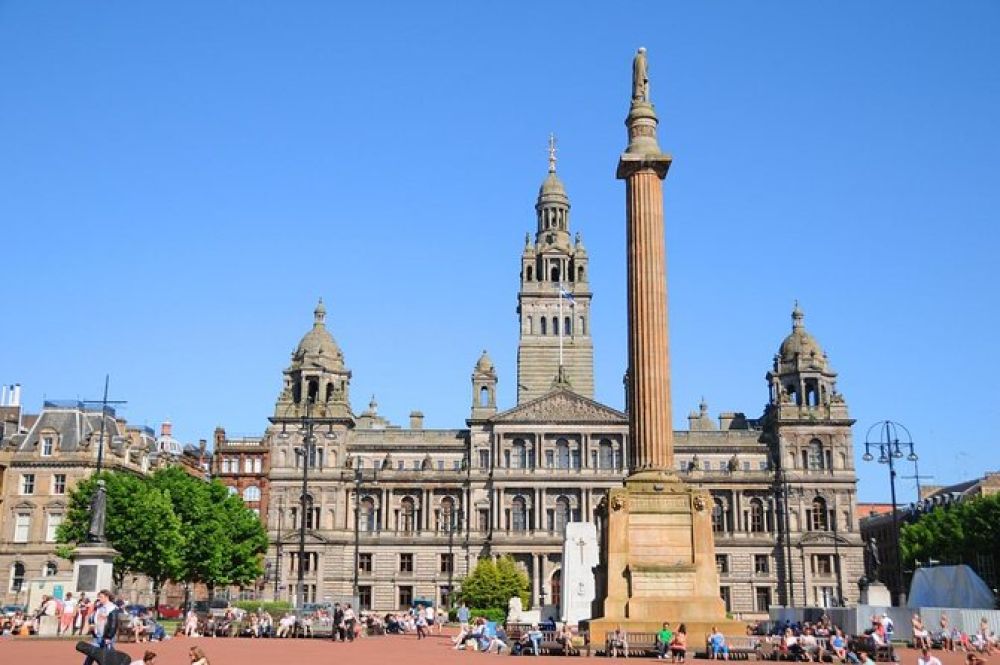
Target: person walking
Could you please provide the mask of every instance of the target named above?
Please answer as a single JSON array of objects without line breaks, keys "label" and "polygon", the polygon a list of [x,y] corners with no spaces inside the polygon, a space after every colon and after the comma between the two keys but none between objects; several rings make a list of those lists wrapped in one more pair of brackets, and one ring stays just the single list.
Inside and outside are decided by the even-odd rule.
[{"label": "person walking", "polygon": [[[105,589],[99,592],[95,603],[94,618],[94,635],[93,644],[101,649],[109,650],[113,648],[118,631],[120,610],[113,602],[113,596],[110,591]],[[85,658],[83,665],[92,665],[94,658],[89,655]]]},{"label": "person walking", "polygon": [[73,597],[72,592],[69,592],[63,601],[61,614],[59,620],[58,634],[65,634],[75,632],[74,629],[77,611],[77,601]]},{"label": "person walking", "polygon": [[346,603],[344,611],[344,623],[348,641],[353,642],[355,635],[355,631],[356,615],[350,603]]}]

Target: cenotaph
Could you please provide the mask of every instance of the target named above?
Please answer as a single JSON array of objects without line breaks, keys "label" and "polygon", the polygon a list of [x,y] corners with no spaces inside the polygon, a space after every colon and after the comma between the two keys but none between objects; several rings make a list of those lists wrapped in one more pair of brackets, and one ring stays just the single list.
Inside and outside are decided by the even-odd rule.
[{"label": "cenotaph", "polygon": [[562,556],[562,577],[560,605],[562,615],[561,620],[572,625],[577,625],[579,621],[591,618],[593,603],[596,597],[595,576],[594,568],[599,565],[599,549],[596,525],[591,522],[571,522],[566,525]]},{"label": "cenotaph", "polygon": [[663,198],[662,182],[671,164],[671,157],[660,150],[657,139],[658,118],[650,101],[646,51],[640,47],[634,59],[631,107],[626,120],[629,143],[619,161],[616,177],[626,182],[628,372],[627,395],[629,423],[628,476],[622,488],[610,490],[602,521],[602,586],[601,618],[590,621],[591,639],[603,644],[605,635],[619,626],[628,631],[654,632],[666,621],[687,624],[690,643],[696,645],[713,626],[730,635],[745,634],[745,624],[727,619],[720,595],[711,520],[711,496],[687,484],[675,474],[671,410]]}]

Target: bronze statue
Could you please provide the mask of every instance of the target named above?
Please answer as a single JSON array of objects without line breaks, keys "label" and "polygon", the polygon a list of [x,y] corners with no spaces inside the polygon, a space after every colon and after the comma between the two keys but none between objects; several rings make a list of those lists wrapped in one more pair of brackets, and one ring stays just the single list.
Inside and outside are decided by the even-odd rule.
[{"label": "bronze statue", "polygon": [[98,480],[96,489],[92,496],[90,508],[91,518],[87,540],[91,543],[105,543],[106,503],[106,489],[104,480]]},{"label": "bronze statue", "polygon": [[646,48],[640,47],[633,61],[632,101],[648,102],[649,98],[649,83],[647,67]]},{"label": "bronze statue", "polygon": [[865,576],[873,583],[879,581],[879,571],[881,563],[875,538],[870,538],[865,545],[864,557],[865,569]]}]

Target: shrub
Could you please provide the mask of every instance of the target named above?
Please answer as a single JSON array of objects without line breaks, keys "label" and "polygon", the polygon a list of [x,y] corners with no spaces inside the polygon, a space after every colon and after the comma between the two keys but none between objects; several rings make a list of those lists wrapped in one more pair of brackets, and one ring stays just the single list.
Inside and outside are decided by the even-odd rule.
[{"label": "shrub", "polygon": [[293,608],[288,601],[260,601],[248,600],[234,602],[233,606],[248,612],[256,612],[258,608],[262,608],[273,616],[283,614]]},{"label": "shrub", "polygon": [[503,608],[488,608],[484,609],[478,608],[470,608],[470,618],[484,617],[489,621],[493,621],[501,624],[505,622],[507,610]]}]

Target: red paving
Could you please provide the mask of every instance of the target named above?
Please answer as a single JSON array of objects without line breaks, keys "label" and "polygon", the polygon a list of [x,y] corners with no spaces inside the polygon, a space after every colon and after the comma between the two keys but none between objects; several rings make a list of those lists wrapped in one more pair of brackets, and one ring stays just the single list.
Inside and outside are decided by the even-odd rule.
[{"label": "red paving", "polygon": [[[480,663],[484,660],[509,657],[451,650],[451,642],[444,635],[418,641],[414,635],[373,637],[357,640],[353,643],[332,643],[326,640],[221,638],[175,638],[162,643],[122,645],[122,650],[137,658],[148,648],[158,653],[157,665],[189,665],[188,648],[195,643],[204,649],[213,665],[266,665],[290,663],[353,665],[379,665],[383,663],[404,663],[408,665],[435,665]],[[80,665],[84,658],[74,650],[75,641],[41,640],[29,638],[0,638],[0,665],[15,664]],[[934,651],[945,665],[964,665],[964,654]],[[910,649],[897,649],[901,665],[917,665],[917,652]],[[551,663],[575,660],[557,656],[530,658],[533,663]],[[1000,665],[1000,655],[986,658],[989,665]]]}]

